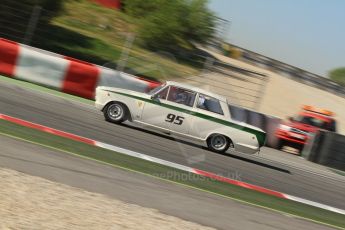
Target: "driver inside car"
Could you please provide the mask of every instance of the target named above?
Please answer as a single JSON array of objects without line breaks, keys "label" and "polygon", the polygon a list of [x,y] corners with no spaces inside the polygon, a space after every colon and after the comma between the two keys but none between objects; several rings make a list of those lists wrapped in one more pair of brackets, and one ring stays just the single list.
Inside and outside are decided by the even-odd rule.
[{"label": "driver inside car", "polygon": [[202,95],[200,95],[198,101],[198,106],[197,104],[198,108],[205,109],[206,109],[206,105],[205,104],[206,98]]},{"label": "driver inside car", "polygon": [[188,98],[187,93],[183,92],[178,92],[176,95],[175,102],[178,103],[183,104],[187,104],[187,100]]}]

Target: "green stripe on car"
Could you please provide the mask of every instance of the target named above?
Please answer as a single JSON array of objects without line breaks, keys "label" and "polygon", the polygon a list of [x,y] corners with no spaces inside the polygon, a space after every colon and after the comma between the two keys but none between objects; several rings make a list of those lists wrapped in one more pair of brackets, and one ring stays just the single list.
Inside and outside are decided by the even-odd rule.
[{"label": "green stripe on car", "polygon": [[257,140],[261,148],[265,143],[266,137],[266,133],[264,132],[247,127],[243,126],[239,124],[217,118],[204,114],[196,112],[186,109],[171,105],[165,104],[159,101],[145,98],[128,94],[114,91],[109,91],[111,92],[125,96],[133,98],[161,106],[181,112],[185,113],[202,118],[208,120],[224,125],[237,129],[250,133],[251,133],[256,136]]}]

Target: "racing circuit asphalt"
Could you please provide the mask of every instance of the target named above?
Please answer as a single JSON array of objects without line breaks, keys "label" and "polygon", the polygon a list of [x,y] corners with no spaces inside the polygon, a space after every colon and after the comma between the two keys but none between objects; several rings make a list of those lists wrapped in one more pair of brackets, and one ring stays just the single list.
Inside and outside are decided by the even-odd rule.
[{"label": "racing circuit asphalt", "polygon": [[[228,230],[237,230],[248,229],[265,230],[269,229],[282,230],[294,230],[298,229],[309,230],[325,230],[333,228],[301,219],[245,204],[213,194],[179,185],[140,174],[109,166],[104,164],[74,156],[40,146],[0,135],[0,144],[1,148],[0,157],[0,167],[9,168],[27,174],[44,178],[53,181],[85,190],[91,192],[99,193],[132,204],[136,204],[144,207],[153,208],[163,213],[214,228]],[[12,205],[16,205],[15,201]],[[118,229],[125,229],[121,227]]]},{"label": "racing circuit asphalt", "polygon": [[[340,208],[345,209],[344,197],[345,193],[345,180],[321,176],[299,168],[276,162],[270,162],[250,156],[245,156],[234,154],[227,156],[216,154],[185,142],[180,142],[125,125],[115,125],[105,122],[102,113],[92,106],[20,87],[6,83],[0,83],[0,113],[16,117],[89,138],[163,159],[214,173],[281,192]],[[262,148],[264,152],[274,154],[275,150],[268,148]]]}]

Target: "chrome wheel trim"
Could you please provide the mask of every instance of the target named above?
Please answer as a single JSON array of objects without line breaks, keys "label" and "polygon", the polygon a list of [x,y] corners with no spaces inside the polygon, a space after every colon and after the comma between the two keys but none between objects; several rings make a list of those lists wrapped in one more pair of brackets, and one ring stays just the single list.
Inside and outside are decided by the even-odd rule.
[{"label": "chrome wheel trim", "polygon": [[224,150],[226,148],[228,140],[227,142],[227,140],[225,136],[220,135],[216,135],[211,138],[211,144],[212,148],[213,148],[218,151]]},{"label": "chrome wheel trim", "polygon": [[120,120],[123,116],[124,111],[122,107],[123,106],[121,106],[117,104],[113,104],[109,106],[107,112],[109,116],[112,120],[116,121]]}]

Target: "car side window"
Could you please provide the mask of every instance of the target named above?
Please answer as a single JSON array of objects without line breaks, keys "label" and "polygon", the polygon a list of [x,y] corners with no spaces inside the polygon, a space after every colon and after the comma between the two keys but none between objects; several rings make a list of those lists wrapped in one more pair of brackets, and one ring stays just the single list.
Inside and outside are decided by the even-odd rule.
[{"label": "car side window", "polygon": [[193,106],[196,95],[196,93],[185,89],[173,86],[170,86],[170,90],[169,92],[168,99],[166,100],[173,102],[186,105],[191,107]]},{"label": "car side window", "polygon": [[156,95],[157,98],[160,99],[164,99],[164,101],[167,97],[168,91],[169,91],[169,87],[166,87],[158,93]]},{"label": "car side window", "polygon": [[200,94],[199,95],[197,103],[197,108],[201,109],[215,113],[219,114],[224,115],[223,111],[221,107],[221,105],[218,99],[206,95]]}]

